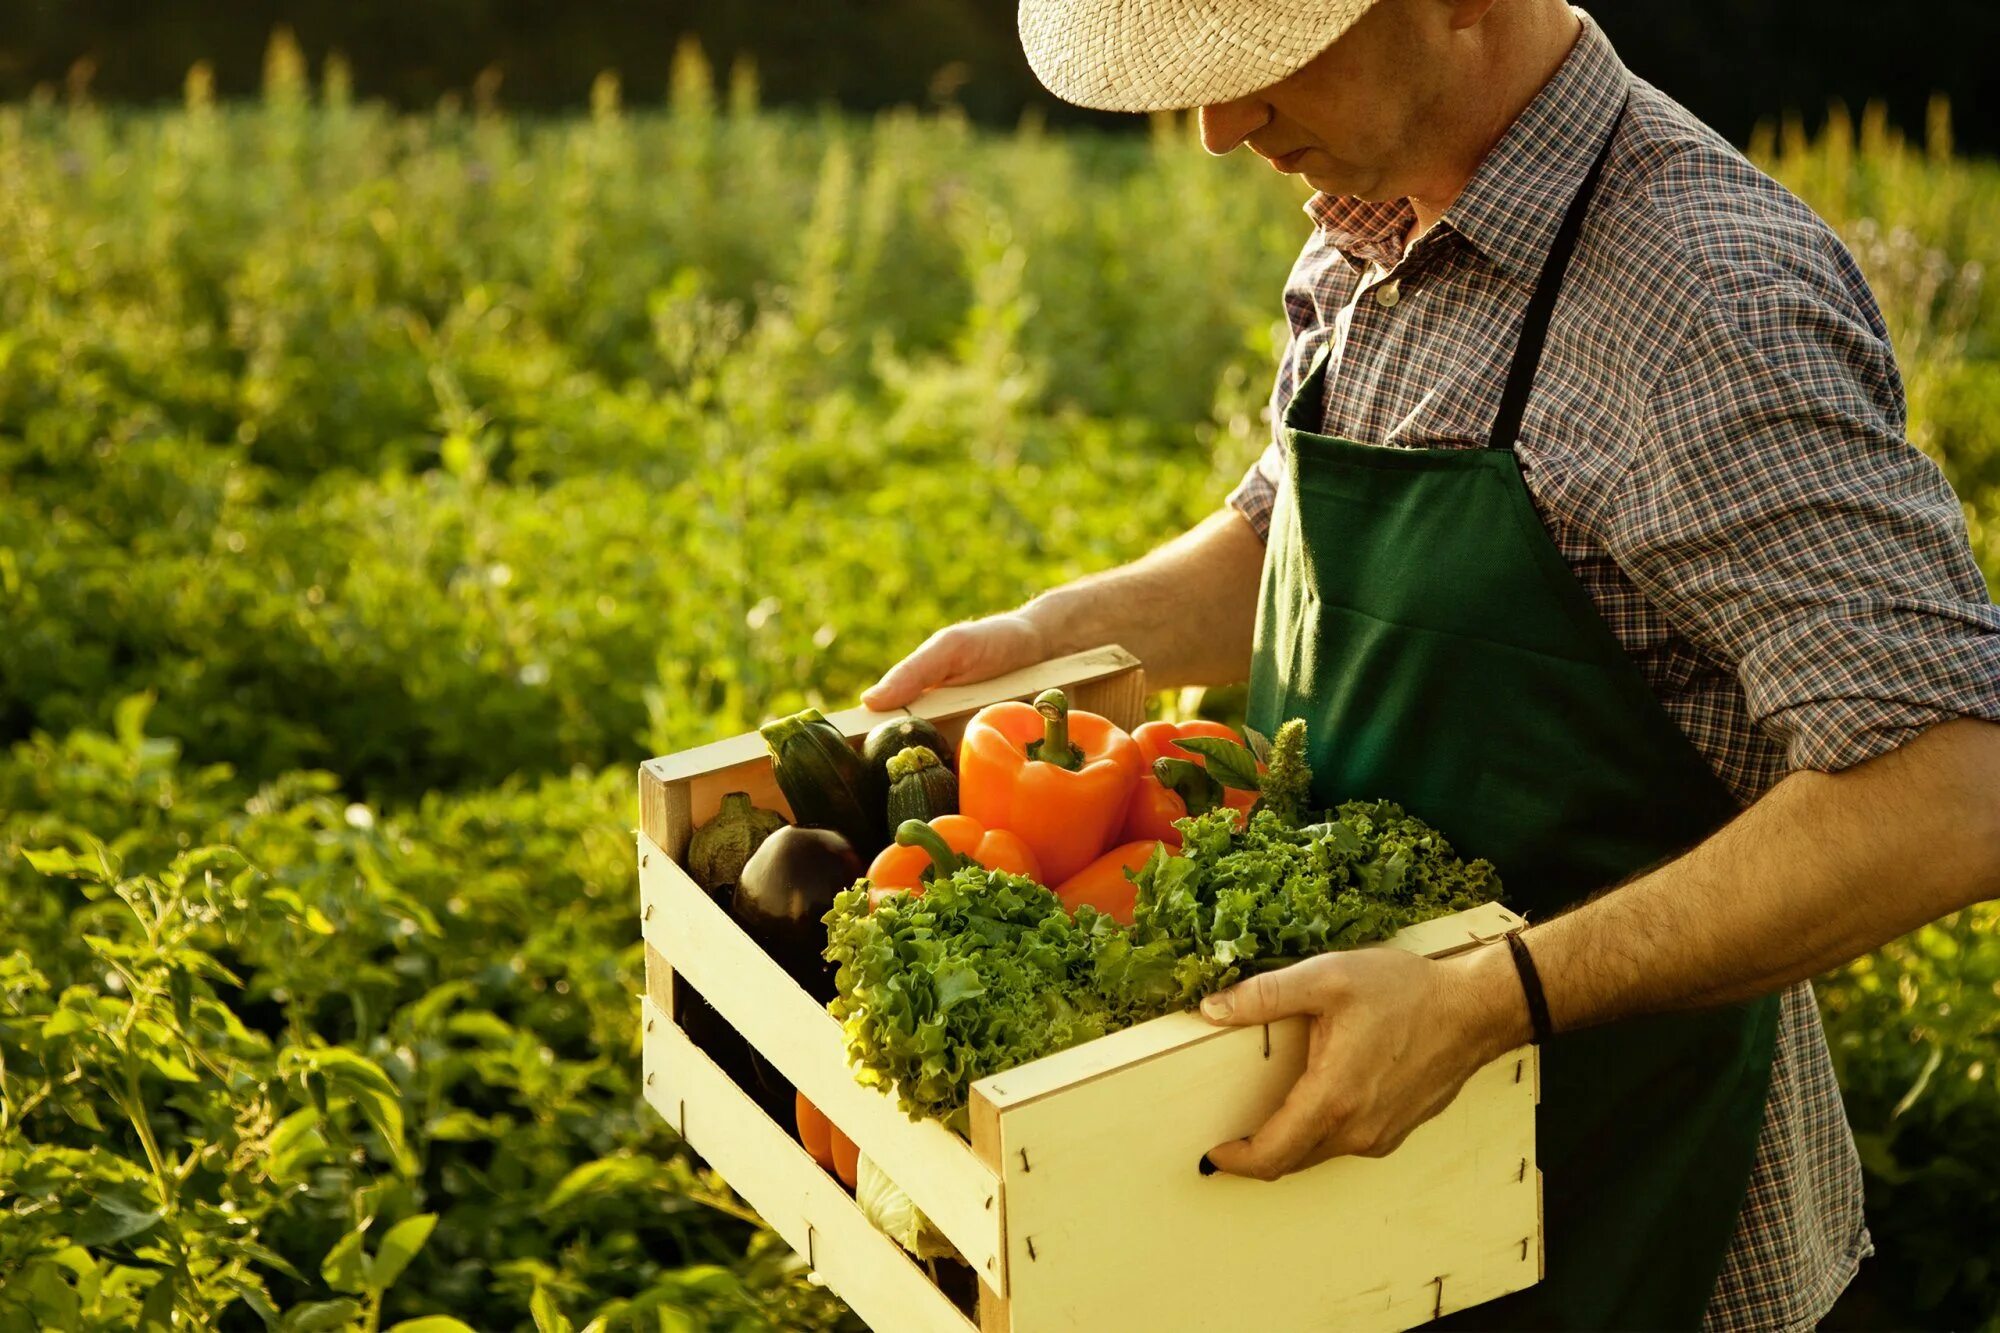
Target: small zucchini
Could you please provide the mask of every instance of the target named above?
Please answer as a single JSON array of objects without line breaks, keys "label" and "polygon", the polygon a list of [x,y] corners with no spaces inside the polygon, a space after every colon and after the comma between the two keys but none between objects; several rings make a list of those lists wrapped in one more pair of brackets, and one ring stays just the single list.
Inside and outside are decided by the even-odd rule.
[{"label": "small zucchini", "polygon": [[926,823],[941,815],[958,813],[958,785],[955,777],[932,749],[924,745],[913,745],[894,754],[887,762],[889,785],[886,809],[888,828],[897,828],[907,819]]},{"label": "small zucchini", "polygon": [[766,724],[759,729],[772,756],[774,776],[800,826],[828,829],[843,835],[865,862],[889,842],[883,815],[883,787],[843,735],[815,708],[809,708]]},{"label": "small zucchini", "polygon": [[936,727],[926,719],[904,715],[879,724],[868,733],[862,748],[863,759],[886,790],[890,783],[888,764],[895,755],[915,746],[927,747],[946,771],[954,771],[953,749]]}]

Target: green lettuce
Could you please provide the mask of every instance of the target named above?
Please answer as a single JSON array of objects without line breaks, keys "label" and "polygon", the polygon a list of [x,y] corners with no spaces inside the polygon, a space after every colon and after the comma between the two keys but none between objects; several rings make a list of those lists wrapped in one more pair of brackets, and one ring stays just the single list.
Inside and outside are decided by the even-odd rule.
[{"label": "green lettuce", "polygon": [[1259,809],[1240,831],[1226,808],[1175,822],[1185,839],[1178,855],[1161,848],[1137,871],[1135,921],[1128,927],[1086,905],[1071,915],[1052,891],[1026,878],[968,865],[920,895],[893,894],[870,911],[866,879],[839,894],[824,919],[838,993],[828,1008],[842,1022],[847,1056],[859,1082],[891,1091],[912,1120],[928,1115],[967,1135],[966,1098],[974,1081],[1161,1014],[1192,1008],[1207,994],[1256,971],[1382,940],[1405,926],[1497,898],[1502,885],[1489,862],[1460,860],[1444,837],[1390,802],[1349,802],[1322,821],[1297,827],[1272,809]]}]

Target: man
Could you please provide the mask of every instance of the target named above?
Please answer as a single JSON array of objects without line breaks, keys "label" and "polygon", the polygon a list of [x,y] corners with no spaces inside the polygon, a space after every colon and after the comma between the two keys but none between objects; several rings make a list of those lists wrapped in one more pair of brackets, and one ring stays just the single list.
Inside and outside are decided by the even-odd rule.
[{"label": "man", "polygon": [[1305,716],[1320,799],[1395,798],[1498,867],[1534,923],[1521,942],[1438,963],[1380,949],[1321,957],[1235,986],[1212,1019],[1239,1024],[1312,1014],[1309,1066],[1283,1107],[1254,1135],[1210,1152],[1217,1169],[1268,1179],[1344,1153],[1387,1153],[1498,1053],[1543,1035],[1547,1277],[1535,1289],[1468,1312],[1478,1326],[1811,1328],[1869,1252],[1857,1165],[1806,978],[2000,888],[2000,619],[1969,556],[1961,512],[1939,472],[1904,440],[1904,397],[1881,315],[1845,247],[1812,213],[1661,92],[1630,75],[1591,19],[1557,0],[1023,0],[1020,30],[1036,73],[1062,97],[1116,111],[1196,107],[1210,152],[1249,148],[1315,187],[1308,238],[1284,294],[1292,332],[1273,393],[1275,440],[1219,513],[1135,563],[1046,592],[1017,611],[939,630],[863,696],[874,708],[1108,640],[1133,649],[1160,686],[1250,680],[1252,726]]}]

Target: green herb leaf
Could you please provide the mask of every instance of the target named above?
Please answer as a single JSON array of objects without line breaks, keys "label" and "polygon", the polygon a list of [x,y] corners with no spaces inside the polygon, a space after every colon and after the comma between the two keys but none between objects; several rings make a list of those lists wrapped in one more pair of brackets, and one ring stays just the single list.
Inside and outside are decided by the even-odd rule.
[{"label": "green herb leaf", "polygon": [[1203,757],[1209,774],[1225,786],[1238,790],[1259,791],[1262,785],[1255,756],[1242,745],[1221,737],[1184,737],[1176,739],[1175,744]]},{"label": "green herb leaf", "polygon": [[435,1213],[423,1213],[401,1220],[385,1234],[367,1268],[369,1287],[376,1291],[384,1291],[392,1287],[427,1241],[438,1220]]}]

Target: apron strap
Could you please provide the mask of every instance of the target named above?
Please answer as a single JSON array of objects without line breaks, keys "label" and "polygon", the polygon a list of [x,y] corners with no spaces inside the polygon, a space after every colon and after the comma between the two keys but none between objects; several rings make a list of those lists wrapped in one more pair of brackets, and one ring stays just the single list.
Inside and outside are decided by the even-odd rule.
[{"label": "apron strap", "polygon": [[1606,138],[1563,219],[1530,300],[1506,385],[1488,440],[1488,447],[1511,452],[1516,442],[1528,395],[1537,371],[1548,328],[1566,270],[1624,114],[1623,103]]}]

